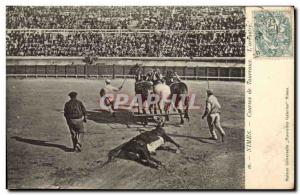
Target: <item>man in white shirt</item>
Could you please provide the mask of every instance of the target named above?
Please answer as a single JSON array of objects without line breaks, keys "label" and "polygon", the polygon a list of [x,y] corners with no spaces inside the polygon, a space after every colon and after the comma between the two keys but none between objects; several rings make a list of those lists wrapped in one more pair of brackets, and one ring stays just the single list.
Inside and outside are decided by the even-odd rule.
[{"label": "man in white shirt", "polygon": [[217,135],[214,129],[214,126],[220,133],[222,137],[222,142],[224,142],[225,133],[222,127],[221,128],[220,117],[220,111],[221,107],[219,103],[217,98],[213,95],[213,90],[211,89],[207,89],[207,93],[206,106],[205,112],[202,117],[203,120],[207,115],[207,120],[211,135],[213,140],[217,140]]},{"label": "man in white shirt", "polygon": [[109,106],[110,110],[111,113],[113,117],[115,117],[114,102],[114,98],[111,96],[106,96],[105,95],[109,94],[113,94],[121,90],[123,86],[121,86],[118,88],[111,85],[111,81],[110,79],[106,79],[105,82],[106,83],[105,87],[100,90],[100,97],[103,97],[104,95],[105,97],[104,102],[106,106]]}]

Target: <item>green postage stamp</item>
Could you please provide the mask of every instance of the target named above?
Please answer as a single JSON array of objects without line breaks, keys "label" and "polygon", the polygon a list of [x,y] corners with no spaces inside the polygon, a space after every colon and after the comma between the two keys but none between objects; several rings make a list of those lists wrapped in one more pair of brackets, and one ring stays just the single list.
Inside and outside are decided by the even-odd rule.
[{"label": "green postage stamp", "polygon": [[293,43],[292,36],[293,34],[291,21],[290,12],[284,11],[254,11],[255,46],[255,57],[286,57],[293,56]]}]

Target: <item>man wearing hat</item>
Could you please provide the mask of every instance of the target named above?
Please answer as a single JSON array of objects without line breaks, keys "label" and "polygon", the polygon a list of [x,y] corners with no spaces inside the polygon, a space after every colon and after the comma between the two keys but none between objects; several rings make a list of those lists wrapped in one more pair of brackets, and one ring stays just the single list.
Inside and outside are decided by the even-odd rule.
[{"label": "man wearing hat", "polygon": [[110,111],[113,117],[115,116],[114,105],[114,101],[113,97],[109,96],[106,96],[104,95],[111,94],[112,94],[121,90],[123,86],[122,84],[119,88],[118,88],[111,85],[111,81],[110,79],[106,79],[105,82],[106,83],[105,87],[100,90],[100,97],[102,97],[105,96],[104,102],[106,106],[109,106],[110,107]]},{"label": "man wearing hat", "polygon": [[85,132],[83,122],[87,123],[86,122],[86,110],[82,102],[76,99],[77,94],[74,90],[68,94],[70,98],[70,100],[69,101],[65,103],[64,110],[64,115],[66,119],[70,131],[73,144],[73,147],[74,151],[79,152],[83,149],[82,148],[84,133]]},{"label": "man wearing hat", "polygon": [[211,135],[212,136],[211,139],[216,140],[217,140],[217,135],[214,129],[214,126],[220,133],[222,137],[222,142],[224,142],[224,139],[225,133],[222,127],[221,128],[220,117],[220,111],[221,107],[217,99],[213,94],[213,90],[211,89],[207,89],[207,93],[206,106],[205,112],[202,117],[203,120],[207,115],[207,120]]},{"label": "man wearing hat", "polygon": [[163,76],[160,71],[159,68],[157,68],[153,71],[152,76],[152,80],[154,83],[155,84],[156,84],[163,81]]}]

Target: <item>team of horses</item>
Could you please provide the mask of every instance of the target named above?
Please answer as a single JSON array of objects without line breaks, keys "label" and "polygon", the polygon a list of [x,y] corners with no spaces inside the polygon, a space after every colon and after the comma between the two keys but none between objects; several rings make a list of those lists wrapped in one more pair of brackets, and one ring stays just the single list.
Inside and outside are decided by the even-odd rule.
[{"label": "team of horses", "polygon": [[169,113],[172,108],[178,111],[180,118],[180,123],[183,125],[184,121],[183,117],[189,120],[188,108],[189,110],[189,99],[188,88],[186,84],[180,80],[174,81],[173,76],[171,71],[167,72],[167,75],[163,78],[159,78],[161,77],[154,75],[152,78],[151,75],[143,79],[141,67],[136,66],[131,69],[131,73],[136,75],[135,92],[137,95],[141,95],[142,101],[142,109],[139,104],[138,109],[138,113],[141,113],[140,110],[142,110],[142,113],[145,114],[147,113],[146,110],[147,105],[146,104],[147,100],[151,99],[153,93],[158,99],[157,103],[155,104],[148,105],[149,114],[153,114],[153,109],[155,114],[157,114],[157,107],[162,116],[164,110],[165,114],[164,114],[167,121],[169,120]]}]

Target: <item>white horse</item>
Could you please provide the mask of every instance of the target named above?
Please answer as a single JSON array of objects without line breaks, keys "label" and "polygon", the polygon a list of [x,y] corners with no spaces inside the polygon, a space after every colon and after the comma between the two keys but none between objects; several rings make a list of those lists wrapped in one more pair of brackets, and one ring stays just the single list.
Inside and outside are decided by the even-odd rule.
[{"label": "white horse", "polygon": [[171,90],[169,86],[163,83],[159,83],[155,85],[154,84],[153,90],[154,94],[155,94],[159,97],[157,105],[160,112],[161,115],[162,113],[162,107],[164,107],[165,112],[167,115],[167,110],[169,107],[171,95]]}]

